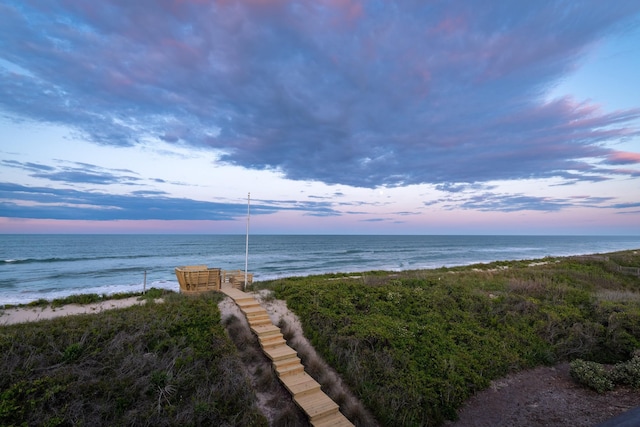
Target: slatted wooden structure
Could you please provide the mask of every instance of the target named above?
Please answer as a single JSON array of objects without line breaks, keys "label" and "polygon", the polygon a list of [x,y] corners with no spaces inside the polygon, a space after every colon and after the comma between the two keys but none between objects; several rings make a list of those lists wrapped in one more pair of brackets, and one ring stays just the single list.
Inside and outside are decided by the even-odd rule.
[{"label": "slatted wooden structure", "polygon": [[[195,265],[191,266],[183,266],[175,268],[175,273],[179,283],[181,293],[196,293],[220,290],[223,284],[228,284],[233,287],[240,290],[244,288],[245,275],[243,271],[239,270],[222,270],[219,268],[209,268],[205,265]],[[253,280],[253,273],[247,273],[247,284],[251,284]]]},{"label": "slatted wooden structure", "polygon": [[[223,270],[221,280],[222,284],[229,284],[233,287],[240,290],[244,290],[245,273],[241,270]],[[247,273],[247,284],[251,284],[253,280],[253,273]]]},{"label": "slatted wooden structure", "polygon": [[311,424],[316,427],[344,427],[353,425],[339,410],[339,406],[321,390],[320,384],[307,374],[296,351],[287,345],[279,328],[272,323],[267,312],[253,296],[230,286],[224,286],[221,291],[233,299],[245,315],[252,331],[258,337],[261,347],[272,363],[282,384],[292,395],[294,401],[308,416]]},{"label": "slatted wooden structure", "polygon": [[216,290],[220,290],[221,286],[221,269],[217,268],[209,268],[205,265],[197,265],[193,266],[183,266],[175,268],[175,273],[179,283],[181,293],[197,293]]}]

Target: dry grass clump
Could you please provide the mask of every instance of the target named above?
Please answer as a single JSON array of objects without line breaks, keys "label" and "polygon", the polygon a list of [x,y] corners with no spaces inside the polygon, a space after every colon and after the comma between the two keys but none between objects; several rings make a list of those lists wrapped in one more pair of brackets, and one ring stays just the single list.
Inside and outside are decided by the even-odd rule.
[{"label": "dry grass clump", "polygon": [[595,293],[596,297],[599,301],[618,302],[640,302],[640,293],[632,291],[627,290],[623,290],[601,289]]},{"label": "dry grass clump", "polygon": [[513,277],[509,279],[506,287],[508,291],[520,294],[524,294],[532,296],[537,296],[544,295],[549,288],[549,280],[540,279],[540,278],[535,279],[518,277]]}]

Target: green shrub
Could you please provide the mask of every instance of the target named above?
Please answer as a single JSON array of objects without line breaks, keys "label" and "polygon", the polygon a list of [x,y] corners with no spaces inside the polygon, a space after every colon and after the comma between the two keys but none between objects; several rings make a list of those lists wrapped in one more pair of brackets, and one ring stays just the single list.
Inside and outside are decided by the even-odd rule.
[{"label": "green shrub", "polygon": [[98,302],[102,300],[101,296],[97,294],[79,294],[77,295],[72,295],[62,298],[54,299],[51,304],[52,307],[58,307],[69,304],[77,304],[82,305],[94,303]]},{"label": "green shrub", "polygon": [[155,299],[160,298],[167,294],[171,293],[171,291],[155,288],[151,288],[146,291],[146,292],[144,296],[146,298]]},{"label": "green shrub", "polygon": [[580,359],[576,359],[570,363],[570,375],[575,381],[596,391],[599,393],[603,393],[614,388],[614,384],[603,365],[596,362],[587,361]]},{"label": "green shrub", "polygon": [[42,298],[35,301],[33,301],[27,304],[26,306],[31,307],[46,307],[49,305],[49,301],[45,299]]},{"label": "green shrub", "polygon": [[[333,275],[278,279],[272,282],[261,282],[261,287],[273,289],[277,298],[285,299],[289,308],[301,318],[305,334],[325,360],[336,369],[383,425],[439,425],[444,419],[455,418],[456,409],[472,394],[507,373],[535,366],[579,358],[612,364],[625,359],[640,342],[640,298],[627,298],[614,304],[595,297],[605,288],[610,291],[623,290],[637,296],[637,278],[613,272],[606,263],[588,258],[550,258],[539,261],[499,262],[484,265],[401,272],[367,272],[354,281],[348,276]],[[588,365],[586,369],[577,362],[576,374],[593,377],[594,386],[603,391],[613,386],[613,380],[604,375],[604,366]],[[625,262],[631,265],[640,265],[640,256],[631,252]]]},{"label": "green shrub", "polygon": [[639,390],[640,386],[640,356],[636,355],[629,361],[616,364],[611,371],[610,374],[612,381],[618,384],[628,385]]},{"label": "green shrub", "polygon": [[66,362],[72,362],[78,359],[82,353],[82,345],[79,343],[74,343],[65,348],[65,349],[63,353],[63,360]]}]

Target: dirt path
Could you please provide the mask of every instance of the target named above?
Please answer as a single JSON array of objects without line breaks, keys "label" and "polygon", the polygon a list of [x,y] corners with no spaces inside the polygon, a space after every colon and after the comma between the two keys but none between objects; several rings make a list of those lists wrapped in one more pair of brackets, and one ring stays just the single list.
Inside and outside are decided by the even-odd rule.
[{"label": "dirt path", "polygon": [[445,423],[446,427],[508,427],[512,426],[547,427],[592,427],[629,409],[640,406],[640,392],[627,388],[620,388],[603,394],[599,394],[576,384],[569,376],[569,365],[565,363],[554,367],[542,367],[512,375],[506,378],[494,381],[490,387],[474,396],[460,409],[458,421]]}]

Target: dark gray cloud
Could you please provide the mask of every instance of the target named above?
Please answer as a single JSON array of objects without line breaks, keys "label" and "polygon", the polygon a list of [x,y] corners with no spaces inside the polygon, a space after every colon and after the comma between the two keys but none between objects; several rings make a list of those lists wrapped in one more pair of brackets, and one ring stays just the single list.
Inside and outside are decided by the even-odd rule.
[{"label": "dark gray cloud", "polygon": [[[133,145],[147,137],[221,150],[223,161],[248,168],[280,170],[289,178],[365,187],[436,183],[455,191],[455,184],[542,177],[594,181],[606,179],[612,174],[636,174],[634,170],[610,172],[609,166],[640,163],[634,153],[617,153],[604,144],[639,134],[631,124],[640,117],[640,110],[606,112],[589,103],[569,98],[544,101],[545,91],[578,66],[580,59],[602,38],[637,24],[640,3],[635,0],[565,2],[560,0],[459,2],[443,1],[360,2],[355,0],[300,2],[282,0],[260,1],[159,1],[153,0],[88,2],[84,0],[46,1],[6,0],[0,6],[0,60],[0,108],[11,115],[70,126],[95,143],[117,146]],[[107,175],[42,171],[50,179],[106,183]],[[587,158],[603,159],[602,165],[596,168]]]},{"label": "dark gray cloud", "polygon": [[614,204],[615,197],[594,197],[586,196],[564,197],[555,197],[531,196],[523,194],[514,194],[494,193],[487,191],[476,194],[470,192],[430,202],[424,204],[427,206],[439,204],[450,210],[457,209],[473,210],[491,212],[495,211],[502,212],[534,211],[545,212],[556,212],[569,207],[581,207],[623,209],[634,206],[625,204]]},{"label": "dark gray cloud", "polygon": [[435,189],[445,192],[454,193],[472,191],[490,190],[496,187],[480,183],[441,183],[443,184],[436,185]]},{"label": "dark gray cloud", "polygon": [[572,205],[569,201],[562,199],[554,199],[543,197],[539,197],[520,195],[504,195],[484,193],[470,198],[459,206],[465,209],[469,209],[483,211],[490,211],[513,212],[526,210],[533,211],[543,211],[547,212],[554,211],[558,211]]},{"label": "dark gray cloud", "polygon": [[92,164],[76,162],[57,162],[62,164],[53,166],[28,162],[20,162],[11,160],[0,162],[4,166],[21,169],[29,172],[29,176],[44,179],[51,181],[62,182],[72,184],[95,184],[99,185],[122,184],[131,184],[143,181],[140,177],[132,175],[134,172],[124,169],[106,169]]},{"label": "dark gray cloud", "polygon": [[50,172],[55,170],[55,168],[51,166],[47,165],[30,162],[21,162],[13,160],[2,160],[0,163],[1,164],[7,167],[11,167],[39,173],[43,171]]},{"label": "dark gray cloud", "polygon": [[611,207],[613,207],[617,209],[624,209],[640,207],[640,202],[635,202],[637,203],[623,203],[615,204]]},{"label": "dark gray cloud", "polygon": [[[7,217],[45,219],[102,220],[144,220],[148,219],[167,220],[231,220],[246,216],[247,206],[243,203],[224,203],[168,197],[161,192],[151,191],[138,191],[125,195],[117,195],[100,192],[25,186],[9,183],[0,183],[0,216]],[[305,214],[320,216],[337,215],[329,206],[323,203],[317,204],[312,202],[300,203],[286,203],[254,200],[251,207],[251,215],[271,214],[279,211],[288,210],[299,211]]]}]

